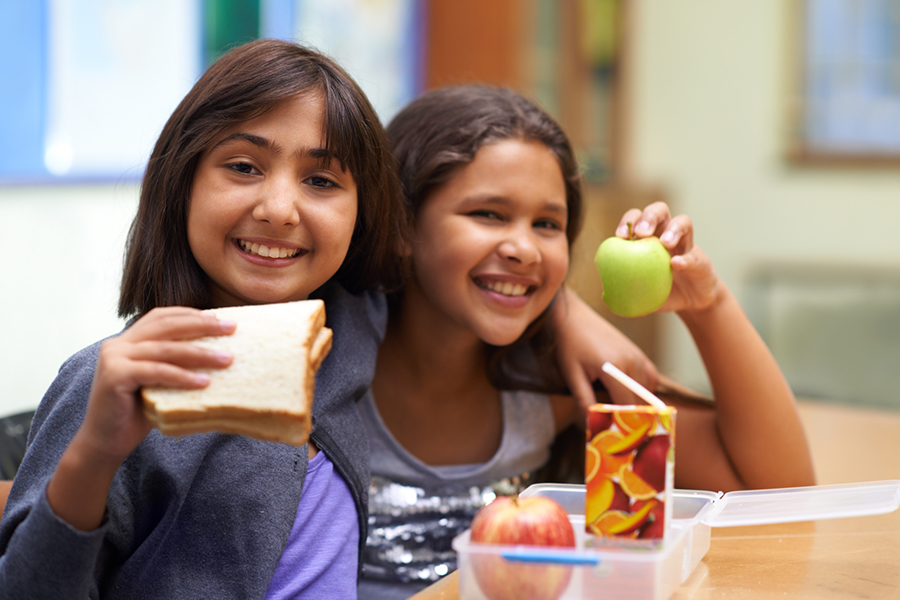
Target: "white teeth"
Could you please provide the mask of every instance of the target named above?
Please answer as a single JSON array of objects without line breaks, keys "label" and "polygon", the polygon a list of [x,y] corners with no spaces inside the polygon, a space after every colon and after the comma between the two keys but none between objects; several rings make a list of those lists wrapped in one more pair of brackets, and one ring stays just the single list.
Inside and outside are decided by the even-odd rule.
[{"label": "white teeth", "polygon": [[300,253],[300,249],[294,249],[270,247],[256,243],[249,243],[239,239],[238,243],[241,249],[249,253],[258,255],[262,257],[275,258],[283,258],[296,256]]},{"label": "white teeth", "polygon": [[507,296],[511,296],[515,297],[524,295],[527,291],[527,286],[519,284],[515,284],[508,282],[489,282],[484,284],[484,287],[490,290]]}]

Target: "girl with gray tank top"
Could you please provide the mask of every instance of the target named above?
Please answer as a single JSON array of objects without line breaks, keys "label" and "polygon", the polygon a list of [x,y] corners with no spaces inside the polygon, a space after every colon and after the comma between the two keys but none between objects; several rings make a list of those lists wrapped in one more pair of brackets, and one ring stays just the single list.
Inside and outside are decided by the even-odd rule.
[{"label": "girl with gray tank top", "polygon": [[[359,406],[370,441],[369,528],[359,595],[360,599],[405,598],[457,568],[450,541],[468,527],[476,511],[499,494],[513,493],[538,480],[584,482],[584,426],[581,407],[596,402],[635,403],[600,373],[605,359],[620,365],[679,409],[675,482],[678,487],[719,490],[811,484],[815,479],[793,397],[776,363],[704,253],[693,242],[693,227],[686,215],[672,216],[664,202],[626,212],[615,233],[621,237],[630,221],[638,237],[657,235],[670,254],[675,286],[662,310],[676,312],[691,332],[716,392],[715,402],[698,403],[696,395],[659,375],[646,357],[564,285],[571,247],[582,221],[582,181],[571,145],[559,125],[540,108],[514,91],[472,84],[427,92],[399,113],[387,128],[414,228],[410,243],[397,246],[402,256],[411,259],[412,273],[402,291],[389,297],[389,326],[379,352],[372,389]],[[606,387],[595,395],[592,385],[597,378]]]}]

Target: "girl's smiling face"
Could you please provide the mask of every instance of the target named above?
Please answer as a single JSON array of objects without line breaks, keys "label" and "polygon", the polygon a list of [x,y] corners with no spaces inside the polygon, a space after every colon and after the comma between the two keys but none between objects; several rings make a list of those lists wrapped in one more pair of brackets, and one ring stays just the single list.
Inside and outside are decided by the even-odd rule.
[{"label": "girl's smiling face", "polygon": [[451,178],[428,196],[417,214],[412,252],[416,280],[410,284],[406,299],[433,313],[431,318],[455,328],[473,332],[484,342],[495,345],[509,345],[545,310],[564,281],[568,269],[567,212],[566,192],[561,169],[555,155],[542,143],[509,139],[485,145],[477,151],[474,160],[456,171]]},{"label": "girl's smiling face", "polygon": [[214,306],[269,303],[305,299],[335,274],[347,254],[357,218],[357,190],[353,176],[324,151],[324,103],[319,95],[309,94],[286,101],[261,116],[228,129],[220,140],[200,156],[193,180],[187,220],[188,240],[193,255],[208,278]]}]

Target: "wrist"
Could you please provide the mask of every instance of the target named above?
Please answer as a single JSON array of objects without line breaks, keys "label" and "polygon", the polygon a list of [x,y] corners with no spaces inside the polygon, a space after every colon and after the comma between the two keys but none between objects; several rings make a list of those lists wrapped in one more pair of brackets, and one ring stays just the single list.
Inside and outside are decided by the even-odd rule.
[{"label": "wrist", "polygon": [[571,310],[573,301],[579,297],[571,292],[567,286],[563,286],[557,293],[550,305],[549,310],[549,321],[557,334],[563,331]]},{"label": "wrist", "polygon": [[84,472],[101,479],[112,479],[124,459],[113,456],[99,448],[83,430],[78,430],[63,455],[60,462],[66,461],[68,467],[75,470]]},{"label": "wrist", "polygon": [[687,324],[701,323],[705,321],[710,321],[713,316],[723,310],[734,298],[730,291],[721,279],[717,279],[712,292],[709,296],[710,301],[702,306],[676,311],[680,318]]},{"label": "wrist", "polygon": [[117,470],[121,463],[102,453],[98,454],[79,431],[64,452],[47,486],[47,501],[55,515],[77,529],[83,531],[92,531],[101,525],[111,484]]}]

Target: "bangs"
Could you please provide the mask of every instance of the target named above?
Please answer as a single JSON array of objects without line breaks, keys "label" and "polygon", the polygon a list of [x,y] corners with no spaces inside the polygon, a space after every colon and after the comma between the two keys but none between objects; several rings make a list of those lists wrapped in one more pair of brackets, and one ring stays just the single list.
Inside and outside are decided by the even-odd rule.
[{"label": "bangs", "polygon": [[367,126],[368,116],[359,104],[358,99],[353,97],[344,86],[336,85],[326,73],[320,91],[323,99],[324,111],[324,152],[322,158],[324,164],[336,159],[343,170],[351,173],[358,184],[364,177],[363,169],[368,163],[370,149],[373,139],[373,133]]}]

